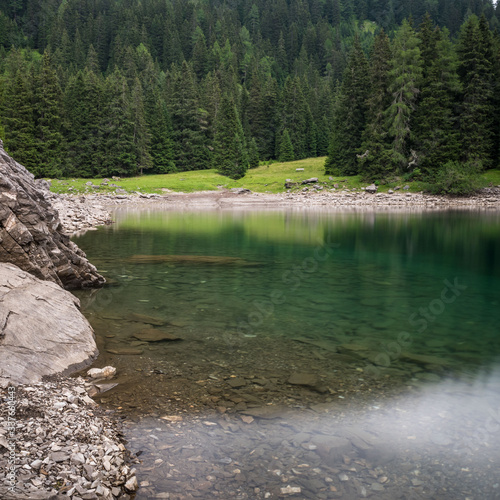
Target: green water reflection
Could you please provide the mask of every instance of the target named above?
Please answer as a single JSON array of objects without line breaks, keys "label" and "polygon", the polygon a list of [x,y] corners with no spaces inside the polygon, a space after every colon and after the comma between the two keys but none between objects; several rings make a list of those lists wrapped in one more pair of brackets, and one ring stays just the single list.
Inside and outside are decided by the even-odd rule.
[{"label": "green water reflection", "polygon": [[367,367],[393,365],[412,356],[432,356],[427,363],[462,370],[492,365],[500,353],[498,326],[500,318],[500,217],[499,213],[455,212],[386,214],[382,213],[278,212],[216,212],[125,211],[117,213],[117,224],[81,236],[75,240],[113,285],[91,296],[82,295],[85,312],[123,317],[132,312],[150,315],[187,326],[194,332],[220,334],[228,337],[286,336],[343,349],[362,358]]}]

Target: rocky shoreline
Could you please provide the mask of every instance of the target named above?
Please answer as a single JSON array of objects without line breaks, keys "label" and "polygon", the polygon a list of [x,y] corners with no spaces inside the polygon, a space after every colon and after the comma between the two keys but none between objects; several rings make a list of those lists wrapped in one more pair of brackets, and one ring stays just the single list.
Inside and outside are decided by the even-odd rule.
[{"label": "rocky shoreline", "polygon": [[500,208],[500,187],[486,188],[473,197],[459,197],[437,196],[421,193],[411,193],[403,190],[390,193],[370,193],[364,190],[326,190],[317,188],[307,187],[301,190],[277,194],[251,192],[244,189],[238,189],[189,193],[141,194],[137,193],[113,195],[103,194],[75,195],[52,195],[52,203],[59,212],[59,216],[67,233],[72,234],[106,224],[112,223],[112,213],[118,209],[155,208],[173,210],[192,210],[209,209],[213,210],[270,209],[330,209],[338,211],[365,211],[369,210],[386,211],[409,211],[463,209],[496,210]]}]

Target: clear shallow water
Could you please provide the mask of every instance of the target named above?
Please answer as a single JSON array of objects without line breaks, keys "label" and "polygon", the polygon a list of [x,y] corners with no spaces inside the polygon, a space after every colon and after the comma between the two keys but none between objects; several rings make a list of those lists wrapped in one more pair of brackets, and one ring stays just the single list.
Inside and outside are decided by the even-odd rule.
[{"label": "clear shallow water", "polygon": [[[452,212],[400,214],[304,212],[216,212],[194,213],[127,211],[118,213],[116,225],[83,235],[76,241],[111,282],[105,290],[79,293],[85,311],[96,331],[102,356],[98,363],[119,366],[118,388],[102,395],[102,401],[128,416],[128,437],[134,451],[145,451],[139,471],[146,482],[137,498],[154,498],[169,493],[171,498],[279,498],[288,484],[301,488],[294,498],[412,498],[498,498],[497,449],[500,427],[498,361],[500,353],[500,217],[498,213]],[[143,342],[135,336],[138,331],[151,328],[183,338],[181,342]],[[277,408],[278,418],[269,419],[258,414],[260,408]],[[262,440],[275,443],[268,449],[259,447]],[[316,437],[331,443],[326,452]],[[289,379],[294,372],[302,374],[302,381]],[[137,355],[118,355],[126,349],[132,349]],[[440,464],[450,462],[448,473]],[[164,325],[151,325],[151,317]]]}]

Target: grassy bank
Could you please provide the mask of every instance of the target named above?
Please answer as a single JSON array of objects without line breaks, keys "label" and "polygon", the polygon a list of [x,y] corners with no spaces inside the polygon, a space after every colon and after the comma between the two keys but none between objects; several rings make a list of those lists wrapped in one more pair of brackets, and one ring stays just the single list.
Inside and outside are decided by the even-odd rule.
[{"label": "grassy bank", "polygon": [[[52,180],[52,191],[58,193],[115,193],[117,188],[109,184],[114,184],[127,192],[158,193],[163,193],[167,190],[179,192],[190,192],[240,187],[247,188],[255,192],[279,193],[285,191],[284,184],[287,179],[297,182],[313,177],[317,177],[320,183],[326,183],[326,187],[332,187],[337,183],[340,187],[359,188],[368,184],[360,182],[359,176],[343,177],[331,177],[324,174],[324,164],[325,158],[312,158],[291,162],[263,165],[248,171],[244,178],[236,181],[220,175],[214,170],[193,171],[162,175],[146,175],[110,181],[108,185],[101,185],[104,179],[78,179]],[[383,192],[395,187],[409,185],[411,191],[420,191],[425,187],[422,182],[406,182],[402,179],[397,182],[378,187]],[[483,174],[484,185],[500,185],[500,170],[491,170]],[[88,181],[92,183],[97,188],[87,185]],[[299,172],[295,169],[305,169]]]}]

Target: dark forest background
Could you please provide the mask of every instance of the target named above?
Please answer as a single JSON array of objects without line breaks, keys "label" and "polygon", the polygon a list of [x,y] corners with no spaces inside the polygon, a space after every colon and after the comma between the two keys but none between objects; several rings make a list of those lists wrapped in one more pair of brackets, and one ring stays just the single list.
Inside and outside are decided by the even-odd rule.
[{"label": "dark forest background", "polygon": [[359,173],[368,179],[381,179],[402,171],[434,177],[452,167],[481,170],[498,166],[500,149],[500,7],[487,0],[120,0],[0,0],[0,134],[8,151],[38,177],[104,177],[218,168],[220,172],[236,179],[263,160],[288,160],[327,155],[326,173],[346,175]]}]

